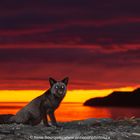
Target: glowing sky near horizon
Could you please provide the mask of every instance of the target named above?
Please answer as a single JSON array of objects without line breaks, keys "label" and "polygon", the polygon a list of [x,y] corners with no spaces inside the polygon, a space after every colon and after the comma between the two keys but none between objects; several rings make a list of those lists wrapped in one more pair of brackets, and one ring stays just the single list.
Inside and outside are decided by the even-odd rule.
[{"label": "glowing sky near horizon", "polygon": [[[66,95],[63,101],[64,102],[76,102],[83,103],[87,100],[91,98],[99,97],[103,97],[109,95],[111,92],[116,91],[131,91],[135,89],[131,87],[126,87],[124,88],[111,89],[95,90],[68,90]],[[28,102],[30,101],[38,96],[39,96],[45,92],[44,90],[0,90],[1,94],[0,95],[0,102]]]}]

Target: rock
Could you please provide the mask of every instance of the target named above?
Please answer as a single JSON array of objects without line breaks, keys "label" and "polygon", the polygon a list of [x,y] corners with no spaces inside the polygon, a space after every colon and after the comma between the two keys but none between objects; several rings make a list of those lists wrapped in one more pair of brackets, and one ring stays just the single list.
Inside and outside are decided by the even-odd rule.
[{"label": "rock", "polygon": [[[61,128],[51,127],[46,127],[42,124],[35,126],[24,125],[12,124],[1,124],[0,127],[0,140],[21,140],[48,139],[50,136],[50,139],[63,139],[61,140],[70,139],[79,139],[83,138],[87,139],[91,139],[102,140],[100,139],[107,140],[140,140],[140,124],[138,123],[137,123],[139,119],[133,119],[133,121],[129,119],[127,120],[114,120],[106,118],[98,119],[92,118],[88,118],[90,119],[76,121],[68,122],[62,122],[58,123],[63,126]],[[136,122],[135,125],[133,125],[133,122]]]},{"label": "rock", "polygon": [[81,132],[77,130],[67,129],[63,131],[62,131],[59,136],[60,136],[62,140],[66,140],[67,137],[67,139],[70,138],[72,139],[80,137],[81,133]]}]

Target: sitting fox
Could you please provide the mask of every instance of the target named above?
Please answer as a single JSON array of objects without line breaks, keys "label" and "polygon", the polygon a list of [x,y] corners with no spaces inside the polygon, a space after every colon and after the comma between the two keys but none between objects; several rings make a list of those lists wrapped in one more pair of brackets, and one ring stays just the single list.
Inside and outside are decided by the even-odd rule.
[{"label": "sitting fox", "polygon": [[47,115],[49,115],[52,125],[57,126],[58,126],[54,113],[54,112],[59,106],[61,102],[66,94],[67,87],[68,81],[68,76],[61,81],[57,81],[52,78],[49,78],[50,86],[50,87],[45,93],[38,97],[34,99],[30,102],[24,107],[15,114],[17,115],[8,114],[0,115],[0,123],[19,123],[32,125],[36,125],[40,123],[43,120],[44,125],[46,126],[50,126],[48,123]]}]

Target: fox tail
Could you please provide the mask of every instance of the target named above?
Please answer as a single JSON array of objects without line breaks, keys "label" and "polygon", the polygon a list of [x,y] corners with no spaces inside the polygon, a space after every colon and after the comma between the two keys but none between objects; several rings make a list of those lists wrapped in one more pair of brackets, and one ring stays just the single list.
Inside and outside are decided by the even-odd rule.
[{"label": "fox tail", "polygon": [[1,114],[0,117],[0,124],[7,124],[11,123],[10,120],[11,117],[15,115],[12,114]]}]

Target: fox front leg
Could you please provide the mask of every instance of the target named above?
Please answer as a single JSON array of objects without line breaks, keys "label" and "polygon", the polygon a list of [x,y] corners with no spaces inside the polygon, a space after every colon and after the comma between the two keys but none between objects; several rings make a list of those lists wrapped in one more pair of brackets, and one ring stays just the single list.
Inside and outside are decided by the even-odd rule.
[{"label": "fox front leg", "polygon": [[50,111],[49,114],[50,119],[52,124],[53,125],[57,127],[59,127],[56,120],[54,113],[54,111]]},{"label": "fox front leg", "polygon": [[43,122],[45,126],[50,127],[52,126],[50,124],[49,126],[47,115],[44,115],[43,118]]},{"label": "fox front leg", "polygon": [[44,110],[43,117],[43,122],[45,126],[50,127],[49,122],[48,124],[47,112],[48,111]]}]

